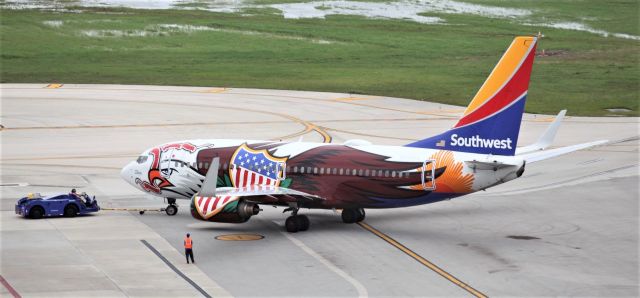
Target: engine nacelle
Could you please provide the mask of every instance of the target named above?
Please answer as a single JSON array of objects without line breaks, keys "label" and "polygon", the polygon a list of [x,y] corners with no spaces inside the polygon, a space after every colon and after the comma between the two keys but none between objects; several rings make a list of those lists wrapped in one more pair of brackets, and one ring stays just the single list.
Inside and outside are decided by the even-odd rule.
[{"label": "engine nacelle", "polygon": [[227,204],[217,213],[209,217],[204,216],[196,207],[198,197],[194,196],[191,201],[191,213],[194,218],[206,221],[228,223],[243,223],[249,220],[251,216],[258,214],[260,210],[259,206],[253,203],[249,203],[243,200],[233,201]]}]

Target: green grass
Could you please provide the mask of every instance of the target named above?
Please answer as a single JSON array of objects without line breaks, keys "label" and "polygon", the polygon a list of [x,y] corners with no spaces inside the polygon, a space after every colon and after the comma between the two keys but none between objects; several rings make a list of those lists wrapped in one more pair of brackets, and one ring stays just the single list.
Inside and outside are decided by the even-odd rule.
[{"label": "green grass", "polygon": [[[547,51],[561,51],[559,55],[536,58],[527,105],[527,112],[553,114],[566,107],[571,115],[608,115],[606,108],[626,108],[633,111],[620,115],[639,116],[640,41],[605,37],[583,32],[517,25],[513,21],[466,15],[428,14],[445,18],[450,25],[428,25],[399,20],[373,20],[355,16],[331,16],[326,19],[284,19],[272,9],[252,8],[249,16],[192,10],[169,10],[87,9],[85,13],[69,13],[21,10],[3,10],[0,19],[0,82],[43,82],[213,86],[351,92],[419,99],[466,106],[515,35],[542,32],[546,35],[538,47]],[[156,24],[185,24],[217,28],[222,31],[175,32],[143,37],[88,37],[81,34],[81,30],[114,30],[158,32]],[[597,15],[600,9],[608,11],[602,18],[615,16],[615,4],[604,6],[598,1],[587,1],[597,8],[579,8]],[[637,29],[621,30],[615,21],[601,28],[594,20],[593,27],[621,33],[638,34]],[[527,7],[532,1],[492,1],[504,7]],[[559,15],[568,10],[566,1],[553,7],[553,2],[548,2],[549,9]],[[64,24],[59,27],[46,26],[42,21],[63,20]],[[331,41],[320,45],[317,40]]]}]

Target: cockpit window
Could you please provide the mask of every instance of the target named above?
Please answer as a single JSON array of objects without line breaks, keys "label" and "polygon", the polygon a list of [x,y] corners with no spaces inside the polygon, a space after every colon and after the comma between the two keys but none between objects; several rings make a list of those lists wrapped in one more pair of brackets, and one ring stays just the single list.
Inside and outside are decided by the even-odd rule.
[{"label": "cockpit window", "polygon": [[147,161],[148,157],[147,155],[142,155],[138,157],[136,161],[137,161],[138,164],[141,164]]}]

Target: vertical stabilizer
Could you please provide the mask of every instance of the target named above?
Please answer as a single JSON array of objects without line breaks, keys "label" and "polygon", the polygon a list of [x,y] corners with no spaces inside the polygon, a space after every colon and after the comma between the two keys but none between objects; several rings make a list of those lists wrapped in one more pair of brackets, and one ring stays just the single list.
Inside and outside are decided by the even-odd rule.
[{"label": "vertical stabilizer", "polygon": [[520,36],[515,38],[487,79],[474,97],[462,116],[453,128],[442,134],[406,145],[412,147],[439,149],[483,154],[506,155],[514,155],[519,133],[520,125],[524,109],[537,41],[537,37]]}]

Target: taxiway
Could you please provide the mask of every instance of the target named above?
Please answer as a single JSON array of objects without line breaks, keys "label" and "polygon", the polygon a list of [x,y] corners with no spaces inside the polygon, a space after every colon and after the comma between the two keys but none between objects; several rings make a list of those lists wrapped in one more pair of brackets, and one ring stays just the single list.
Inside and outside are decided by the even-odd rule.
[{"label": "taxiway", "polygon": [[[228,88],[92,85],[1,84],[1,178],[0,220],[2,296],[18,293],[23,296],[405,296],[467,296],[475,294],[457,283],[462,282],[477,291],[476,295],[501,296],[638,296],[639,118],[614,118],[566,117],[553,146],[563,146],[603,139],[611,140],[606,145],[529,165],[522,178],[485,191],[444,202],[402,209],[368,210],[366,224],[380,235],[358,224],[344,225],[332,210],[301,210],[311,218],[311,230],[293,234],[284,233],[282,209],[263,206],[264,211],[244,225],[197,222],[188,213],[188,201],[178,201],[181,208],[176,217],[156,212],[101,211],[93,216],[29,220],[14,215],[14,201],[30,192],[53,193],[77,189],[96,196],[103,208],[162,207],[166,204],[134,189],[119,177],[120,168],[150,146],[171,141],[196,138],[231,138],[310,141],[339,143],[351,139],[365,139],[377,144],[400,145],[444,131],[452,125],[465,108],[397,98],[330,93]],[[520,146],[534,142],[554,116],[525,114],[519,141]],[[193,234],[196,265],[185,265],[181,240],[186,232]],[[257,234],[265,237],[254,241],[222,241],[214,237],[231,234]],[[445,273],[439,272],[420,261],[421,257]]]}]

